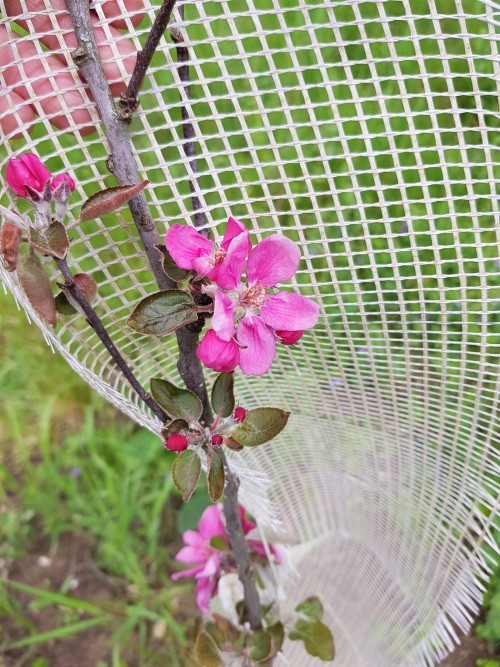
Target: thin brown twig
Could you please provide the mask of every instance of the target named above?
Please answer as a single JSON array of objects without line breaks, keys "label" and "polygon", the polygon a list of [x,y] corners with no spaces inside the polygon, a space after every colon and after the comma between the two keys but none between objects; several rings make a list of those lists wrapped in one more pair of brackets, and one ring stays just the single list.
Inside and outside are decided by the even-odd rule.
[{"label": "thin brown twig", "polygon": [[156,17],[143,49],[138,52],[136,64],[132,74],[126,91],[122,94],[119,104],[123,113],[122,118],[129,121],[139,105],[138,95],[153,56],[166,29],[170,19],[176,0],[164,0],[160,9]]},{"label": "thin brown twig", "polygon": [[[120,111],[115,105],[103,68],[97,47],[90,18],[89,5],[88,0],[66,0],[66,6],[73,22],[78,45],[72,55],[92,94],[108,140],[110,149],[108,167],[122,185],[140,182],[140,180],[132,144],[126,123],[120,116]],[[179,372],[188,389],[194,392],[202,401],[204,408],[202,418],[205,424],[211,424],[212,414],[207,394],[201,362],[196,356],[199,334],[203,325],[203,316],[200,314],[200,321],[179,329],[176,333],[180,354],[178,365]],[[176,284],[163,272],[161,253],[154,247],[162,242],[150,212],[144,193],[141,192],[129,201],[129,206],[157,284],[161,290],[176,288]]]},{"label": "thin brown twig", "polygon": [[82,309],[88,322],[107,350],[124,376],[138,395],[143,401],[160,420],[163,424],[171,420],[160,406],[142,386],[135,376],[128,364],[116,347],[106,330],[103,323],[83,293],[75,282],[66,260],[53,257],[65,279],[64,289],[68,291]]}]

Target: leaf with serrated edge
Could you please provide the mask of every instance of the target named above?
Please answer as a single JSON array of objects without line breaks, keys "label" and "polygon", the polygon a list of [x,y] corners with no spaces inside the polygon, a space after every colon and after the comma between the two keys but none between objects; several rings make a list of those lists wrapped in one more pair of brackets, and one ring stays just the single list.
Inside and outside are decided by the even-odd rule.
[{"label": "leaf with serrated edge", "polygon": [[70,242],[67,233],[65,225],[57,220],[51,223],[47,230],[43,233],[31,226],[29,233],[29,240],[31,245],[37,250],[46,255],[52,255],[61,259],[65,257],[70,246]]},{"label": "leaf with serrated edge", "polygon": [[195,305],[191,297],[187,292],[180,290],[164,290],[147,296],[139,302],[128,319],[127,324],[134,330],[140,333],[157,336],[164,336],[187,324],[197,321],[198,316],[194,309]]},{"label": "leaf with serrated edge", "polygon": [[243,421],[232,434],[232,438],[244,446],[251,447],[257,446],[265,443],[272,439],[281,432],[287,423],[290,413],[276,408],[258,408],[247,412],[244,423]]},{"label": "leaf with serrated edge", "polygon": [[172,466],[172,478],[175,485],[181,494],[184,501],[188,502],[196,488],[201,474],[201,461],[198,455],[193,450],[186,450],[178,455]]},{"label": "leaf with serrated edge", "polygon": [[323,613],[323,606],[319,598],[315,596],[310,596],[295,607],[295,611],[308,617],[316,619],[321,620]]},{"label": "leaf with serrated edge", "polygon": [[148,185],[149,181],[145,180],[137,184],[116,186],[102,190],[94,194],[85,201],[81,208],[80,217],[80,221],[94,220],[118,209],[144,189]]},{"label": "leaf with serrated edge", "polygon": [[20,283],[28,299],[38,315],[54,328],[57,322],[56,306],[49,279],[39,258],[30,246],[29,254],[20,256],[17,271]]},{"label": "leaf with serrated edge", "polygon": [[232,413],[235,407],[234,388],[234,372],[220,374],[216,379],[212,388],[211,397],[212,406],[216,414],[223,418],[229,417]]},{"label": "leaf with serrated edge", "polygon": [[272,634],[265,630],[260,630],[251,635],[248,641],[248,645],[250,657],[257,662],[261,662],[268,659],[272,651]]},{"label": "leaf with serrated edge", "polygon": [[163,270],[166,275],[173,280],[177,282],[181,282],[189,275],[189,271],[181,268],[177,266],[177,265],[164,245],[155,245],[155,248],[161,253],[162,257],[162,264]]},{"label": "leaf with serrated edge", "polygon": [[224,490],[225,477],[224,466],[221,455],[215,448],[208,458],[208,467],[206,479],[209,496],[214,503],[221,497]]},{"label": "leaf with serrated edge", "polygon": [[299,640],[303,641],[305,650],[312,656],[317,657],[324,661],[332,661],[335,656],[335,650],[333,636],[329,628],[323,623],[316,619],[307,620],[299,619],[289,633],[289,640]]},{"label": "leaf with serrated edge", "polygon": [[172,419],[183,419],[189,422],[197,421],[201,416],[203,409],[200,399],[192,392],[188,390],[179,388],[164,379],[153,378],[150,383],[151,393],[153,397]]},{"label": "leaf with serrated edge", "polygon": [[223,663],[217,646],[212,638],[205,632],[201,632],[196,639],[195,648],[195,652],[196,658],[201,666],[202,667],[221,667]]}]

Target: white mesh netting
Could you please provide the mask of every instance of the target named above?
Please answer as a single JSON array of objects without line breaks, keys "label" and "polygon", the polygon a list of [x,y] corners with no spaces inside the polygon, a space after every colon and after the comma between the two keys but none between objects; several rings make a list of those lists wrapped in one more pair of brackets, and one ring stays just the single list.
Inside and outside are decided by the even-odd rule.
[{"label": "white mesh netting", "polygon": [[[470,626],[481,599],[482,583],[498,556],[494,532],[499,504],[500,221],[495,179],[500,176],[498,31],[500,6],[488,0],[223,0],[185,1],[185,21],[176,20],[190,50],[192,101],[184,100],[194,124],[200,174],[200,196],[209,225],[220,234],[230,213],[251,227],[254,241],[279,230],[299,243],[304,258],[294,286],[321,303],[322,321],[293,349],[282,347],[270,373],[263,379],[237,376],[237,397],[247,407],[270,403],[292,411],[291,424],[275,444],[242,454],[243,501],[263,525],[279,517],[301,576],[287,604],[316,592],[324,600],[336,639],[338,667],[416,667],[435,664]],[[106,169],[107,145],[101,130],[83,138],[76,130],[85,114],[70,111],[58,90],[69,85],[49,64],[52,57],[68,58],[65,36],[58,21],[58,2],[0,2],[2,47],[0,114],[5,129],[0,154],[2,174],[8,158],[32,150],[55,172],[68,171],[77,181],[74,205],[103,186],[114,184]],[[97,222],[71,223],[71,269],[91,273],[99,284],[98,313],[144,384],[155,374],[177,381],[174,340],[156,340],[135,334],[124,325],[133,303],[155,290],[128,209]],[[182,138],[179,80],[174,46],[168,37],[155,57],[131,131],[141,172],[153,184],[146,193],[159,226],[191,220],[191,201]],[[53,333],[33,312],[13,275],[0,268],[2,280],[55,348],[105,397],[145,427],[159,430],[81,318],[65,318]],[[155,15],[154,1],[140,26],[120,34],[110,26],[101,6],[96,8],[116,80],[126,77],[119,42],[130,39],[139,49]],[[292,644],[286,646],[284,665],[315,665]],[[94,120],[98,118],[72,63],[70,78]],[[14,205],[4,182],[0,192],[2,205]],[[13,6],[22,20],[12,24]],[[40,116],[28,133],[34,112]]]}]

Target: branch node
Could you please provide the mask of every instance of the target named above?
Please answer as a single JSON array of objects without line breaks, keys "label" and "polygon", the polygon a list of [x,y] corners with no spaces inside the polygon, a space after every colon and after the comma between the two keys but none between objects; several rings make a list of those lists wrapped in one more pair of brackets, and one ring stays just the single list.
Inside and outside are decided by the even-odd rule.
[{"label": "branch node", "polygon": [[141,227],[145,232],[149,232],[156,228],[155,224],[151,217],[147,215],[142,215],[140,219],[140,225]]},{"label": "branch node", "polygon": [[86,60],[90,59],[90,54],[86,48],[80,45],[73,52],[72,50],[71,56],[74,62],[79,68],[83,65]]}]

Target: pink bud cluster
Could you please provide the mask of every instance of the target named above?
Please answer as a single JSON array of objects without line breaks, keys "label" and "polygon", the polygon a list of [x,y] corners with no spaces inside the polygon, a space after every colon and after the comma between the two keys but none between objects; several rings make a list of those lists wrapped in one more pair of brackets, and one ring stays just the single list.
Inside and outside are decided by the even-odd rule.
[{"label": "pink bud cluster", "polygon": [[208,444],[216,448],[221,446],[225,442],[224,435],[230,435],[231,430],[235,428],[237,424],[241,423],[245,420],[247,413],[245,408],[239,406],[234,409],[232,417],[225,421],[216,420],[216,430],[210,434],[208,442],[201,428],[199,432],[184,432],[171,434],[164,442],[165,449],[178,453],[185,451],[191,444]]},{"label": "pink bud cluster", "polygon": [[55,203],[55,216],[56,220],[62,220],[66,213],[70,196],[75,188],[75,181],[67,174],[59,174],[54,176],[38,157],[32,153],[26,153],[17,158],[10,158],[6,171],[6,180],[11,189],[18,195],[31,201],[35,208],[35,226],[43,231],[51,224],[52,218],[50,207],[52,199]]}]

